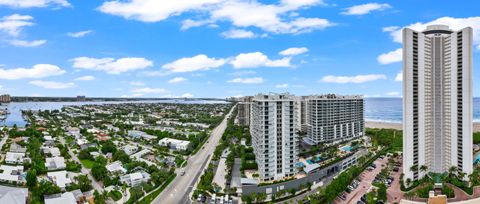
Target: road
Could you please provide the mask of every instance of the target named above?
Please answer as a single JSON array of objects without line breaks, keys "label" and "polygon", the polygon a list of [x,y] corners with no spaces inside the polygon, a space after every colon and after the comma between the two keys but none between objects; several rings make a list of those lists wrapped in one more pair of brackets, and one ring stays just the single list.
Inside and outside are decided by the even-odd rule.
[{"label": "road", "polygon": [[[86,174],[91,181],[92,181],[92,185],[96,191],[97,190],[100,194],[101,193],[104,191],[103,185],[96,181],[90,173],[91,170],[84,167],[83,165],[78,158],[77,155],[72,152],[70,148],[68,148],[68,152],[74,161],[75,161],[81,165],[81,173]],[[64,145],[66,148],[67,146],[63,137],[61,136],[60,135],[59,139],[62,145]]]},{"label": "road", "polygon": [[189,195],[193,188],[197,180],[207,165],[211,158],[211,157],[225,130],[227,125],[227,121],[235,107],[233,107],[220,124],[212,131],[211,135],[203,146],[203,149],[200,149],[195,155],[191,156],[188,160],[187,166],[182,169],[178,169],[177,172],[184,170],[186,175],[181,176],[177,176],[168,187],[163,190],[161,194],[155,198],[152,202],[154,204],[179,204],[190,203]]}]

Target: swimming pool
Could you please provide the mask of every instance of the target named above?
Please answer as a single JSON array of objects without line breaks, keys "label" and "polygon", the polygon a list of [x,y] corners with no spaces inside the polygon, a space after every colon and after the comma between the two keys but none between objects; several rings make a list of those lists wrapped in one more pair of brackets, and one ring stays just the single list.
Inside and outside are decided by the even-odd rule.
[{"label": "swimming pool", "polygon": [[341,147],[340,149],[344,151],[348,151],[348,152],[352,151],[352,147],[348,145]]},{"label": "swimming pool", "polygon": [[474,164],[478,163],[479,161],[480,163],[480,154],[477,154],[474,159]]},{"label": "swimming pool", "polygon": [[316,163],[315,162],[311,160],[313,159],[307,159],[306,162],[311,165],[312,164]]}]

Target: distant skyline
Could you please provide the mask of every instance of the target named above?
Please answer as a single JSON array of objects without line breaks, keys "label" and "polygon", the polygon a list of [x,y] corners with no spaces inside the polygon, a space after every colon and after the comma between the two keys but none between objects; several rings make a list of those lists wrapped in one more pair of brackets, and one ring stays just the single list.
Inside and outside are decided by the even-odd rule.
[{"label": "distant skyline", "polygon": [[401,72],[402,66],[401,29],[405,27],[421,30],[431,24],[447,24],[453,29],[459,29],[469,26],[473,28],[474,38],[474,97],[480,97],[480,75],[477,68],[480,50],[480,17],[476,9],[480,3],[472,1],[445,1],[440,4],[436,1],[364,1],[310,0],[247,1],[233,0],[202,0],[185,2],[162,0],[83,1],[79,0],[60,0],[22,1],[0,0],[0,86],[0,94],[8,93],[14,96],[70,96],[84,95],[88,97],[207,97],[218,98],[251,95],[261,92],[288,92],[297,95],[336,93],[341,94],[361,94],[367,97],[400,97],[402,93]]}]

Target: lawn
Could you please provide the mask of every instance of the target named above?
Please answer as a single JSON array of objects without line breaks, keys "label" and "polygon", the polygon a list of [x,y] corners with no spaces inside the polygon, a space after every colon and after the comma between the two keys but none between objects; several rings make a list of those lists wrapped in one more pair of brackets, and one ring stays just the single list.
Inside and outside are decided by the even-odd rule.
[{"label": "lawn", "polygon": [[476,144],[480,144],[480,132],[476,132],[475,134],[474,132],[473,139],[473,143]]},{"label": "lawn", "polygon": [[85,168],[91,169],[93,166],[95,162],[91,160],[87,159],[82,159],[80,160],[82,164]]},{"label": "lawn", "polygon": [[122,193],[118,191],[114,190],[115,191],[111,191],[109,194],[110,197],[115,201],[117,201],[121,199],[122,197]]}]

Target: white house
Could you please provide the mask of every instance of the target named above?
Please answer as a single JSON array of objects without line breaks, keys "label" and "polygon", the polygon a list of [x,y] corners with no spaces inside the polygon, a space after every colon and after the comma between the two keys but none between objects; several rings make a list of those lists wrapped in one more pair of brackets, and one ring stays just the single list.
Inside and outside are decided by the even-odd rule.
[{"label": "white house", "polygon": [[44,154],[48,154],[48,153],[52,155],[53,157],[57,157],[61,155],[59,148],[55,147],[43,147],[43,152]]},{"label": "white house", "polygon": [[5,162],[8,164],[23,164],[25,157],[25,153],[7,152],[6,155]]},{"label": "white house", "polygon": [[122,146],[124,147],[122,148],[124,152],[128,155],[131,155],[138,151],[138,147],[131,145],[124,145],[126,146]]},{"label": "white house", "polygon": [[2,171],[0,174],[0,181],[4,182],[13,183],[13,182],[20,183],[24,183],[25,181],[22,176],[23,174],[23,170],[24,170],[23,166],[14,166],[2,165],[1,164],[0,169]]},{"label": "white house", "polygon": [[64,157],[49,157],[51,158],[46,158],[46,161],[45,166],[48,170],[52,170],[65,169],[66,167],[65,161]]},{"label": "white house", "polygon": [[44,202],[46,203],[44,204],[77,204],[77,201],[74,194],[71,192],[66,192],[62,194],[57,194],[49,196],[45,196]]},{"label": "white house", "polygon": [[117,161],[115,162],[114,162],[106,166],[106,168],[108,171],[108,172],[112,173],[119,172],[123,174],[125,174],[127,171],[122,165],[121,161]]},{"label": "white house", "polygon": [[72,181],[68,176],[68,172],[66,171],[58,171],[56,172],[48,172],[47,175],[48,179],[59,187],[63,190],[65,190],[66,187],[72,183]]},{"label": "white house", "polygon": [[164,138],[160,140],[159,143],[160,146],[167,146],[171,149],[180,150],[186,150],[189,148],[190,142],[188,141],[180,140],[169,138]]},{"label": "white house", "polygon": [[130,130],[129,129],[128,134],[129,137],[137,139],[142,138],[146,140],[152,140],[158,138],[155,136],[153,136],[141,131],[135,130]]},{"label": "white house", "polygon": [[9,187],[0,185],[0,203],[17,204],[25,204],[27,200],[28,194],[28,190],[27,188],[23,188]]},{"label": "white house", "polygon": [[77,145],[81,146],[90,142],[84,138],[79,138],[81,139],[77,139],[76,142]]},{"label": "white house", "polygon": [[125,184],[129,186],[136,186],[142,183],[148,182],[150,179],[150,174],[149,174],[145,172],[135,172],[137,173],[133,173],[125,175],[120,177],[120,181]]}]

